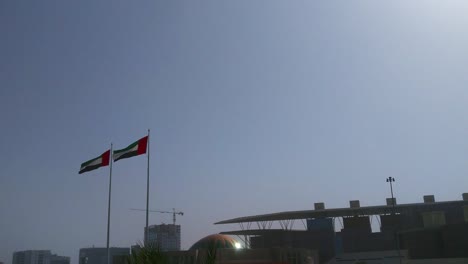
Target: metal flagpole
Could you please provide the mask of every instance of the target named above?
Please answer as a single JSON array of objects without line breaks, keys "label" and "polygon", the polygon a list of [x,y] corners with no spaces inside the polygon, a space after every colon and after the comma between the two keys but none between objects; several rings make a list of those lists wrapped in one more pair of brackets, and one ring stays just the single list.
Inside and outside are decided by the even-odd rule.
[{"label": "metal flagpole", "polygon": [[109,185],[109,189],[108,208],[108,212],[107,231],[107,264],[110,264],[110,250],[109,246],[110,228],[110,221],[111,201],[111,194],[112,174],[112,166],[113,160],[112,156],[113,152],[113,144],[111,143],[109,158],[110,166]]},{"label": "metal flagpole", "polygon": [[147,151],[147,191],[146,210],[146,238],[145,245],[148,246],[149,246],[149,231],[148,227],[149,215],[149,182],[150,162],[150,129],[148,129]]}]

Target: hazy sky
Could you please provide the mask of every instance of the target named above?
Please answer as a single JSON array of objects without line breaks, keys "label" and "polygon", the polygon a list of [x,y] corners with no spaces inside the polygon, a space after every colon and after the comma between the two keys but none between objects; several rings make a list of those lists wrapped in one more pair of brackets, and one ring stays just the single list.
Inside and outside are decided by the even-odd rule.
[{"label": "hazy sky", "polygon": [[[458,200],[468,187],[468,1],[310,1],[47,1],[6,1],[0,1],[0,116],[2,121],[0,144],[0,260],[9,264],[14,250],[49,249],[58,254],[71,256],[73,264],[77,264],[79,247],[106,246],[108,167],[79,175],[79,164],[106,151],[112,141],[117,148],[126,146],[151,131],[151,208],[167,210],[174,207],[186,213],[176,220],[182,225],[182,246],[186,249],[204,235],[238,228],[236,226],[213,226],[216,221],[246,215],[312,208],[314,202],[324,201],[327,207],[346,207],[351,199],[361,199],[361,205],[383,204],[389,192],[385,177],[396,177],[395,193],[399,202],[420,202],[424,194],[434,194],[437,200]],[[111,236],[111,246],[128,246],[142,240],[145,214],[128,208],[144,208],[146,196],[146,158],[141,156],[114,164]],[[171,223],[171,215],[151,214],[150,224]]]}]

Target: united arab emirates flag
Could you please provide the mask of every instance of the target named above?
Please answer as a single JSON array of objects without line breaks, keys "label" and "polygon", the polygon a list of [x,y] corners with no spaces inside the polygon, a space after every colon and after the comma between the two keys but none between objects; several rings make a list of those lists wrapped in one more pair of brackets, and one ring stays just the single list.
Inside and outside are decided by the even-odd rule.
[{"label": "united arab emirates flag", "polygon": [[109,165],[110,157],[110,150],[109,150],[105,152],[100,156],[98,157],[85,162],[81,164],[81,168],[80,169],[79,174],[97,169],[104,166],[108,166]]},{"label": "united arab emirates flag", "polygon": [[113,151],[113,158],[114,162],[119,160],[122,159],[128,158],[146,153],[147,149],[148,140],[148,136],[146,136],[131,144],[127,147],[123,149]]}]

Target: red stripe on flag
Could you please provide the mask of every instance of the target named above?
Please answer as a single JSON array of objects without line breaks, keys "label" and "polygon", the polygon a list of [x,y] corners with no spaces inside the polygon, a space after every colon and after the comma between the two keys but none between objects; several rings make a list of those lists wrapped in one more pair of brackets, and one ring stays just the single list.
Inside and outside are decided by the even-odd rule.
[{"label": "red stripe on flag", "polygon": [[109,150],[105,152],[101,155],[102,161],[102,166],[107,166],[109,165],[110,157],[110,150]]},{"label": "red stripe on flag", "polygon": [[147,149],[148,136],[144,136],[146,137],[141,138],[138,143],[137,155],[140,155],[146,153]]}]

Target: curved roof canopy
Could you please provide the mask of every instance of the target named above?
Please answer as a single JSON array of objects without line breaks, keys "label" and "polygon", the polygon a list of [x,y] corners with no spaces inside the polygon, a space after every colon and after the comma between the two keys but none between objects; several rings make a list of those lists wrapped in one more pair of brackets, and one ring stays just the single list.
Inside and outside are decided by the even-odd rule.
[{"label": "curved roof canopy", "polygon": [[242,223],[253,222],[276,221],[286,220],[303,219],[325,218],[330,217],[343,217],[371,215],[376,215],[391,214],[393,210],[397,213],[403,213],[409,210],[442,210],[448,206],[459,206],[468,205],[468,201],[459,200],[457,201],[449,201],[439,202],[423,203],[401,204],[393,206],[389,205],[372,206],[353,208],[340,208],[316,210],[288,211],[268,214],[240,217],[217,222],[214,224],[225,224]]}]

